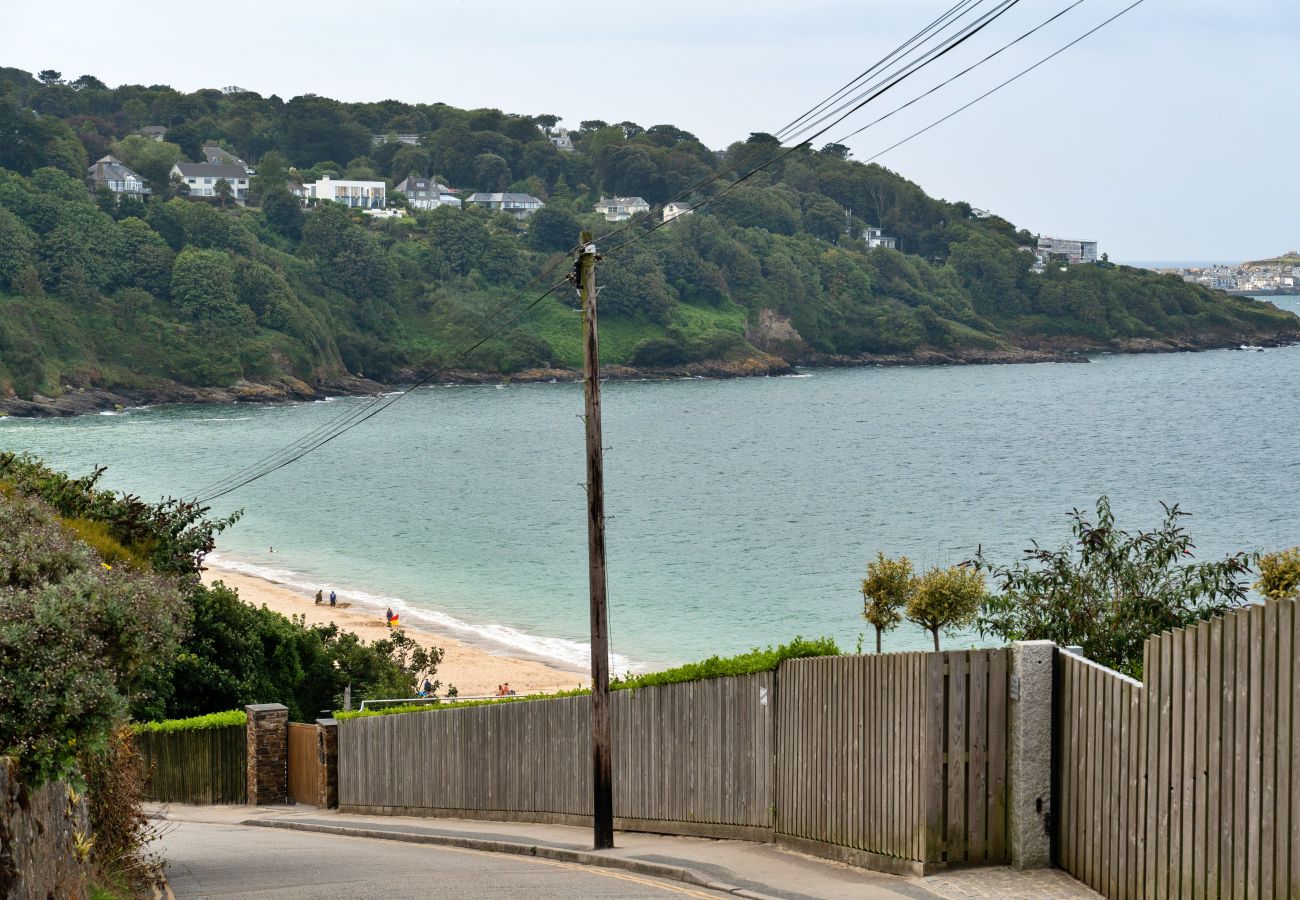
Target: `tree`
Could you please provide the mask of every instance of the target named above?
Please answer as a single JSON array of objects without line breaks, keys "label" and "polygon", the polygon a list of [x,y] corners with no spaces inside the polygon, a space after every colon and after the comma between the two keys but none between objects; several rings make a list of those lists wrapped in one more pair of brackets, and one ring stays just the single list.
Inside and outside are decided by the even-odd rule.
[{"label": "tree", "polygon": [[63,84],[62,73],[52,69],[40,70],[37,76],[38,80],[46,85]]},{"label": "tree", "polygon": [[828,143],[823,146],[819,152],[824,155],[833,157],[842,160],[847,160],[851,154],[850,148],[845,145],[837,143]]},{"label": "tree", "polygon": [[534,212],[528,223],[527,243],[530,249],[543,252],[566,250],[575,244],[580,228],[577,218],[569,213],[548,206]]},{"label": "tree", "polygon": [[215,196],[219,198],[221,207],[224,209],[228,200],[233,197],[234,191],[229,182],[224,178],[218,178],[214,185],[213,191]]},{"label": "tree", "polygon": [[160,194],[168,186],[172,166],[183,159],[183,152],[180,146],[169,141],[156,141],[140,135],[129,135],[113,143],[111,147],[112,153],[145,178],[155,192]]},{"label": "tree", "polygon": [[935,652],[940,650],[939,630],[950,631],[966,628],[975,623],[986,594],[983,574],[975,568],[959,565],[946,568],[935,567],[926,572],[916,583],[915,589],[906,606],[906,615],[909,620],[931,632],[933,636]]},{"label": "tree", "polygon": [[285,238],[295,241],[301,239],[304,216],[301,204],[282,184],[279,188],[266,191],[262,196],[261,201],[262,212],[269,226]]},{"label": "tree", "polygon": [[867,577],[862,580],[861,589],[863,600],[863,616],[876,630],[876,653],[882,653],[882,634],[896,627],[901,621],[903,612],[917,587],[911,561],[905,555],[896,560],[885,557],[882,552],[878,552],[877,559],[867,564]]},{"label": "tree", "polygon": [[475,184],[487,191],[494,192],[504,191],[513,179],[509,165],[505,159],[496,153],[483,153],[474,158],[473,175]]},{"label": "tree", "polygon": [[1291,599],[1300,599],[1300,547],[1294,547],[1289,549],[1265,554],[1261,556],[1258,565],[1260,577],[1254,588],[1267,598],[1276,600]]},{"label": "tree", "polygon": [[844,210],[833,201],[823,197],[820,197],[808,205],[803,215],[803,226],[807,232],[826,241],[835,242],[844,231],[846,222]]},{"label": "tree", "polygon": [[1243,579],[1254,558],[1243,552],[1213,562],[1185,563],[1195,545],[1180,523],[1188,515],[1177,506],[1162,505],[1165,519],[1155,531],[1130,533],[1117,527],[1107,496],[1098,499],[1095,520],[1076,508],[1070,515],[1074,544],[1047,551],[1035,542],[1013,566],[998,566],[979,554],[975,565],[991,574],[1001,589],[987,601],[977,623],[981,633],[996,635],[1006,640],[1050,640],[1058,644],[1082,646],[1085,656],[1111,668],[1140,678],[1144,640],[1162,631],[1189,626],[1245,603],[1248,589]]},{"label": "tree", "polygon": [[177,256],[173,268],[170,292],[175,303],[194,318],[234,323],[241,320],[241,309],[251,318],[253,313],[237,301],[232,282],[230,257],[220,251],[186,248]]}]

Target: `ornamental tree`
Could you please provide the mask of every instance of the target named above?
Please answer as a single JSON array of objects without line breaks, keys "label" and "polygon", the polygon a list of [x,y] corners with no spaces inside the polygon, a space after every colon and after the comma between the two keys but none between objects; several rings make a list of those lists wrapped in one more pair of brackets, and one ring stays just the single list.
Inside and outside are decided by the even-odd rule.
[{"label": "ornamental tree", "polygon": [[892,560],[879,551],[876,559],[867,564],[867,577],[860,583],[863,597],[863,616],[876,630],[876,653],[882,653],[882,634],[895,628],[902,620],[903,612],[916,589],[916,582],[911,561],[905,556]]},{"label": "ornamental tree", "polygon": [[1291,599],[1300,599],[1300,547],[1294,547],[1289,549],[1265,554],[1260,558],[1258,566],[1260,578],[1254,585],[1255,589],[1267,598],[1276,600]]},{"label": "ornamental tree", "polygon": [[935,651],[940,650],[939,637],[940,630],[951,632],[973,625],[986,596],[984,576],[974,568],[966,565],[947,567],[934,567],[917,580],[906,607],[906,616],[911,621],[932,633]]},{"label": "ornamental tree", "polygon": [[1192,563],[1194,544],[1180,522],[1189,515],[1178,507],[1162,504],[1165,519],[1154,531],[1130,533],[1117,527],[1106,495],[1097,501],[1095,518],[1077,509],[1070,513],[1073,541],[1055,550],[1042,549],[1036,541],[1024,553],[1024,560],[1010,566],[998,566],[979,554],[975,566],[991,574],[1001,591],[987,600],[978,621],[979,631],[1009,640],[1050,640],[1061,645],[1079,645],[1088,658],[1135,677],[1140,677],[1145,639],[1161,631],[1188,626],[1245,603],[1248,587],[1245,578],[1255,557],[1241,552],[1216,561]]}]

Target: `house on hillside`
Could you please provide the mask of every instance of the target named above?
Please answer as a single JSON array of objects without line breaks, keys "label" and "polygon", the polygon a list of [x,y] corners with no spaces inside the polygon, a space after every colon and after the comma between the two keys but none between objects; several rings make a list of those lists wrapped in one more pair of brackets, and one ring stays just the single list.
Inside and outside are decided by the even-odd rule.
[{"label": "house on hillside", "polygon": [[145,125],[135,133],[159,142],[163,141],[168,131],[168,127],[161,125]]},{"label": "house on hillside", "polygon": [[602,213],[608,222],[616,222],[625,221],[636,215],[648,212],[650,208],[649,203],[640,197],[615,197],[613,198],[602,198],[594,207],[596,211]]},{"label": "house on hillside", "polygon": [[883,248],[892,250],[897,248],[897,238],[884,235],[882,227],[869,226],[863,229],[862,238],[867,244],[869,249]]},{"label": "house on hillside", "polygon": [[128,196],[141,199],[151,191],[146,187],[142,178],[118,159],[109,154],[97,160],[87,171],[87,178],[91,191],[95,192],[103,188],[118,196]]},{"label": "house on hillside", "polygon": [[429,210],[442,206],[453,206],[459,208],[463,203],[456,195],[454,189],[428,178],[412,174],[394,186],[393,192],[403,192],[413,209]]},{"label": "house on hillside", "polygon": [[1064,261],[1071,264],[1094,262],[1098,261],[1098,242],[1094,241],[1074,239],[1063,239],[1040,235],[1037,240],[1036,254],[1046,262],[1051,260]]},{"label": "house on hillside", "polygon": [[242,160],[219,146],[214,140],[205,143],[202,149],[206,163],[213,165],[234,165],[247,166]]},{"label": "house on hillside", "polygon": [[569,133],[567,129],[559,128],[555,132],[548,134],[548,138],[556,149],[563,152],[574,152],[575,148]]},{"label": "house on hillside", "polygon": [[391,133],[387,134],[371,134],[372,146],[379,146],[388,143],[393,142],[411,145],[418,145],[420,136],[416,133]]},{"label": "house on hillside", "polygon": [[248,190],[250,174],[247,168],[241,164],[220,164],[180,162],[173,165],[170,174],[178,177],[189,187],[189,195],[193,197],[215,197],[215,184],[223,179],[230,184],[233,191],[232,196],[241,205],[245,202]]},{"label": "house on hillside", "polygon": [[508,192],[476,192],[466,199],[466,203],[483,207],[489,209],[504,212],[518,219],[526,219],[545,205],[541,200],[526,193]]},{"label": "house on hillside", "polygon": [[386,183],[381,181],[334,180],[329,178],[323,178],[316,182],[302,185],[308,199],[325,200],[341,204],[350,208],[365,209],[384,209],[386,205]]},{"label": "house on hillside", "polygon": [[666,223],[674,220],[681,216],[692,214],[694,210],[688,203],[670,202],[664,206],[662,213],[662,221]]}]

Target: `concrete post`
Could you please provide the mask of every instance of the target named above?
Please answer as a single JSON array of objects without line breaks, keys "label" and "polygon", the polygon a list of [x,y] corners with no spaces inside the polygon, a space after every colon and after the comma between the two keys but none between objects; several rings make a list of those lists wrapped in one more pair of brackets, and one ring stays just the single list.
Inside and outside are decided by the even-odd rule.
[{"label": "concrete post", "polygon": [[246,789],[249,806],[288,802],[287,752],[288,710],[283,704],[256,704],[246,706],[247,720],[246,732],[247,748]]},{"label": "concrete post", "polygon": [[1052,787],[1052,710],[1055,645],[1050,641],[1024,641],[1011,644],[1009,809],[1011,865],[1019,869],[1048,867],[1051,863]]},{"label": "concrete post", "polygon": [[324,769],[323,792],[320,805],[324,808],[337,808],[339,779],[338,762],[338,721],[332,718],[317,719],[320,760]]}]

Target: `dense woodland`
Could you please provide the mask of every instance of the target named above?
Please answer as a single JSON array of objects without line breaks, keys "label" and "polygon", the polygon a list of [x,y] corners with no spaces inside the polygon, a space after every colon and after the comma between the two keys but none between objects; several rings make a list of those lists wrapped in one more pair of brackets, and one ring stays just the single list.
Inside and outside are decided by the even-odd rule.
[{"label": "dense woodland", "polygon": [[[571,132],[576,152],[559,152],[546,136],[557,118],[391,101],[347,104],[311,94],[290,99],[204,89],[188,95],[161,85],[108,87],[95,77],[0,70],[0,395],[56,394],[70,386],[139,387],[168,383],[213,387],[294,377],[308,383],[349,373],[389,380],[438,363],[500,373],[580,363],[580,322],[571,290],[559,290],[462,361],[457,354],[483,334],[482,319],[574,244],[579,229],[614,230],[591,207],[600,196],[633,195],[661,204],[743,158],[747,170],[781,152],[774,137],[758,133],[717,153],[677,126],[587,121]],[[1176,278],[1103,263],[1031,271],[1033,235],[996,216],[977,219],[967,203],[938,200],[887,168],[854,162],[843,145],[799,148],[692,214],[607,256],[600,268],[604,360],[660,368],[701,360],[740,361],[760,355],[746,335],[763,309],[790,320],[783,342],[763,345],[791,359],[1035,346],[1115,345],[1129,339],[1218,335],[1223,341],[1300,335],[1295,318],[1263,304],[1185,284]],[[482,210],[443,208],[378,222],[330,203],[304,210],[285,185],[326,175],[397,182],[413,173],[437,178],[463,192],[512,190],[532,193],[548,204],[526,223]],[[175,161],[199,159],[210,140],[255,166],[248,206],[180,197],[166,175]],[[145,177],[154,191],[146,203],[87,192],[86,166],[109,152]],[[845,233],[849,220],[854,234],[871,224],[898,238],[899,250],[870,249]],[[133,133],[144,125],[167,125],[163,143]],[[728,177],[688,195],[693,202],[714,196]],[[418,146],[371,137],[419,133]],[[649,230],[635,225],[619,241]]]}]

